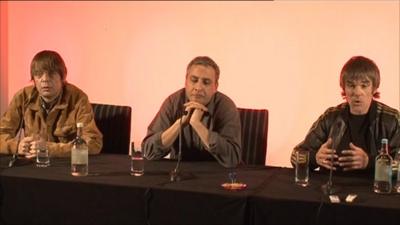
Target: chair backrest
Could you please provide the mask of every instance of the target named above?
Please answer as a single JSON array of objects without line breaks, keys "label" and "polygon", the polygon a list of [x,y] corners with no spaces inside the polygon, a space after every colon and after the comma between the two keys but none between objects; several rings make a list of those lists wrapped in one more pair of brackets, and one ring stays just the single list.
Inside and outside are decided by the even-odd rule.
[{"label": "chair backrest", "polygon": [[238,108],[240,116],[242,129],[242,160],[245,164],[250,165],[265,165],[265,162],[267,150],[268,124],[268,109],[254,109]]},{"label": "chair backrest", "polygon": [[123,106],[103,104],[96,103],[92,103],[92,107],[94,112],[95,121],[97,126],[103,135],[103,144],[102,153],[128,154],[130,145],[131,123],[131,106]]}]

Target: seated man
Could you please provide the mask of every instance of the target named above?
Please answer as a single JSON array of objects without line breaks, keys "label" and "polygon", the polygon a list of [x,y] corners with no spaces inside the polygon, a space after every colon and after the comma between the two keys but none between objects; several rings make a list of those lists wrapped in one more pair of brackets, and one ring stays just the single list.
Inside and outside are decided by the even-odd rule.
[{"label": "seated man", "polygon": [[142,143],[142,148],[147,159],[161,159],[170,153],[170,159],[177,159],[179,150],[179,135],[180,129],[182,126],[182,160],[209,160],[214,158],[222,165],[226,167],[234,167],[241,161],[241,127],[239,114],[233,101],[225,95],[217,91],[219,75],[219,67],[210,57],[195,57],[188,65],[186,71],[186,76],[185,87],[172,94],[165,100],[157,114],[149,126],[147,134]]},{"label": "seated man", "polygon": [[[386,137],[389,141],[390,149],[390,154],[394,157],[395,153],[400,147],[400,116],[399,111],[373,99],[379,97],[378,89],[380,82],[380,73],[378,68],[372,60],[361,56],[357,56],[352,58],[343,66],[340,76],[340,85],[342,89],[342,96],[347,101],[335,107],[328,108],[312,126],[304,140],[294,148],[291,157],[291,164],[295,165],[295,151],[301,149],[310,150],[310,168],[313,169],[319,167],[323,170],[327,169],[331,169],[339,171],[362,171],[373,174],[375,159],[381,146],[381,139]],[[333,163],[330,161],[333,155]]]},{"label": "seated man", "polygon": [[[64,61],[57,52],[45,50],[40,52],[35,55],[31,63],[31,79],[35,84],[26,87],[16,93],[0,122],[0,154],[14,154],[17,150],[19,155],[23,155],[31,157],[36,154],[36,140],[34,136],[40,133],[44,132],[47,137],[47,144],[50,156],[55,157],[61,157],[70,156],[71,147],[77,131],[76,124],[81,121],[84,125],[82,138],[87,142],[89,150],[89,154],[99,154],[102,147],[102,135],[96,126],[91,105],[86,94],[74,85],[67,83],[66,79],[67,71]],[[20,139],[21,136],[17,134],[22,127],[24,130],[24,137]]]}]

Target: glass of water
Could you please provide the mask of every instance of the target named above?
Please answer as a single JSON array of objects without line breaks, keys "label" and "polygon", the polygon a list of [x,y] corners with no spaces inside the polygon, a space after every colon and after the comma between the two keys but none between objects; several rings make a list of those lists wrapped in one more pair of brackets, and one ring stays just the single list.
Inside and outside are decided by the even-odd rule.
[{"label": "glass of water", "polygon": [[130,174],[134,176],[142,176],[144,173],[144,159],[142,151],[139,148],[135,149],[134,144],[132,141],[131,146],[131,150],[130,154],[131,162],[130,170]]},{"label": "glass of water", "polygon": [[309,185],[309,151],[299,150],[297,152],[296,150],[296,155],[295,174],[295,183],[301,186],[305,187]]},{"label": "glass of water", "polygon": [[43,134],[38,134],[34,135],[34,139],[36,143],[36,166],[39,167],[46,167],[50,166],[50,158],[48,149],[47,144],[47,135],[42,133]]}]

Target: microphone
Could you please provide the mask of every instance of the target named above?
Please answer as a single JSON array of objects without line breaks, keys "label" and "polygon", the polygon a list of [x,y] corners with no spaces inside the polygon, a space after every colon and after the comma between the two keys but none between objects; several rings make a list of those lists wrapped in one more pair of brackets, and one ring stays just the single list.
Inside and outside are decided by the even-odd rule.
[{"label": "microphone", "polygon": [[[19,132],[17,140],[17,148],[15,152],[9,162],[8,167],[10,168],[14,166],[15,165],[17,165],[17,161],[26,161],[19,164],[26,164],[27,160],[28,162],[29,160],[25,158],[19,158],[18,155],[19,145],[21,140],[22,130],[23,126],[24,128],[24,123],[25,105],[25,101],[22,106],[22,116],[17,132]],[[31,99],[31,96],[29,96],[29,97],[27,101],[28,105]]]},{"label": "microphone", "polygon": [[[329,137],[332,138],[332,144],[331,149],[337,150],[337,148],[339,145],[339,141],[343,135],[344,131],[344,127],[345,125],[343,120],[339,118],[337,118],[335,123],[331,128],[330,132]],[[338,191],[338,187],[334,188],[333,185],[332,180],[333,172],[334,154],[332,151],[330,161],[331,159],[331,167],[329,171],[329,175],[328,182],[321,187],[324,194],[328,195],[336,193]]]},{"label": "microphone", "polygon": [[[186,111],[185,108],[183,108],[182,115],[186,115],[184,116],[191,115],[193,113],[194,109],[189,110],[191,111]],[[210,111],[204,111],[203,114],[205,116],[210,116],[212,115],[208,112]]]}]

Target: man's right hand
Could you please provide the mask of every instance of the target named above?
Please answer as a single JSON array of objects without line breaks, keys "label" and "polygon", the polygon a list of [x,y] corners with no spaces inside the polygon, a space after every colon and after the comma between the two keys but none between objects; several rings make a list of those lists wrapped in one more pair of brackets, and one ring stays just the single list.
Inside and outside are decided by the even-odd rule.
[{"label": "man's right hand", "polygon": [[[195,114],[193,120],[198,121],[198,122],[201,121],[203,113],[204,112],[208,111],[208,108],[200,103],[192,101],[191,101],[184,104],[186,115],[183,115],[182,120],[182,124],[186,124],[189,123],[189,120],[192,120],[192,114]],[[193,112],[198,111],[195,113]]]},{"label": "man's right hand", "polygon": [[[334,166],[338,164],[337,160],[338,158],[338,156],[335,150],[330,148],[330,147],[332,144],[332,139],[330,138],[323,144],[322,144],[318,151],[316,155],[316,160],[317,164],[327,169],[331,169],[335,170],[338,169]],[[331,158],[333,157],[333,161]]]},{"label": "man's right hand", "polygon": [[36,152],[31,152],[31,148],[30,148],[33,141],[34,141],[34,137],[30,136],[26,137],[25,136],[22,140],[21,138],[18,148],[18,153],[19,155],[23,155],[27,158],[31,158],[34,157]]}]

